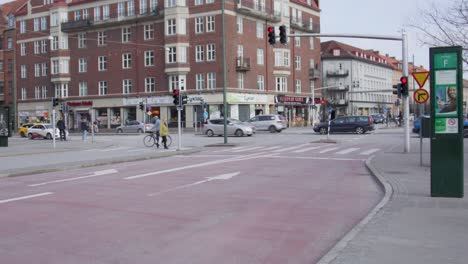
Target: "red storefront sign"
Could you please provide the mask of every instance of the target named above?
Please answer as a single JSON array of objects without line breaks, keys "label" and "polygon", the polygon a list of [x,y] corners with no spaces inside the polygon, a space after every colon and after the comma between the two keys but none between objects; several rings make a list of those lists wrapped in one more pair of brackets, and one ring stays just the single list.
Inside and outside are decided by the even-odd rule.
[{"label": "red storefront sign", "polygon": [[311,100],[311,98],[307,97],[294,97],[282,95],[278,95],[280,96],[275,96],[275,103],[284,104],[297,105],[301,105],[310,104]]},{"label": "red storefront sign", "polygon": [[67,105],[72,107],[83,106],[92,106],[93,104],[93,102],[91,101],[78,101],[76,102],[67,102]]}]

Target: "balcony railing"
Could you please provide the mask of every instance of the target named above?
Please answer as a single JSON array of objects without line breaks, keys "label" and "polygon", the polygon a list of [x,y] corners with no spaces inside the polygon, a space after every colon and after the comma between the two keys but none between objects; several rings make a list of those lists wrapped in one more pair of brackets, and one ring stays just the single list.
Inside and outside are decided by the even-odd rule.
[{"label": "balcony railing", "polygon": [[309,79],[319,79],[320,77],[320,70],[314,68],[310,68],[309,71]]},{"label": "balcony railing", "polygon": [[90,19],[74,21],[66,22],[61,23],[61,30],[68,33],[94,29],[103,28],[111,26],[115,26],[123,24],[129,24],[131,23],[148,21],[163,18],[164,14],[164,10],[158,7],[153,10],[142,14],[140,14],[138,9],[134,11],[138,13],[130,16],[123,16],[116,13],[112,14],[108,17],[97,20],[90,20]]},{"label": "balcony railing", "polygon": [[348,105],[348,100],[344,99],[333,99],[328,101],[330,102],[330,103],[335,106],[344,106]]},{"label": "balcony railing", "polygon": [[349,85],[335,85],[337,86],[330,85],[330,88],[329,86],[328,90],[333,91],[349,91]]},{"label": "balcony railing", "polygon": [[349,75],[349,70],[327,70],[326,75],[330,77],[344,77]]},{"label": "balcony railing", "polygon": [[236,60],[236,70],[239,71],[249,71],[250,69],[250,58],[241,57],[237,57]]},{"label": "balcony railing", "polygon": [[296,18],[291,18],[290,22],[291,28],[309,33],[320,33],[320,24],[318,23],[310,23],[310,21],[300,20]]},{"label": "balcony railing", "polygon": [[276,23],[281,21],[281,12],[279,11],[275,11],[272,9],[260,4],[260,1],[254,3],[252,0],[237,0],[236,8],[237,12],[245,15]]}]

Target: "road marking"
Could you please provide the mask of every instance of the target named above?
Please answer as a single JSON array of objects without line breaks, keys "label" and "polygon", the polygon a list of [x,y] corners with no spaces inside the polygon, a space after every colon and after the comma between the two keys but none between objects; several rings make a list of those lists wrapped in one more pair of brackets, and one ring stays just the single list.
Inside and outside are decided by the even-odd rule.
[{"label": "road marking", "polygon": [[269,156],[265,156],[265,157],[274,158],[283,158],[296,159],[300,159],[319,160],[324,160],[343,161],[364,161],[367,159],[361,159],[345,158],[341,158],[323,157],[310,157],[298,156],[300,157],[288,156],[270,155]]},{"label": "road marking", "polygon": [[272,151],[272,152],[276,153],[274,152],[280,152],[287,151],[303,147],[304,146],[310,145],[308,144],[303,144],[301,145],[300,145],[292,147],[280,149]]},{"label": "road marking", "polygon": [[[141,149],[133,149],[126,151],[129,152],[133,152],[142,151],[146,151],[147,149],[143,149],[139,148]],[[151,150],[149,147],[148,149]]]},{"label": "road marking", "polygon": [[239,152],[248,151],[256,149],[262,148],[264,147],[259,146],[261,147],[253,147],[245,149],[235,150],[230,152],[236,153]]},{"label": "road marking", "polygon": [[46,182],[28,185],[28,186],[32,187],[44,185],[53,183],[57,183],[71,181],[89,178],[105,175],[110,174],[117,173],[118,171],[114,169],[110,169],[108,170],[98,171],[92,172],[94,173],[90,175],[77,177],[64,179]]},{"label": "road marking", "polygon": [[216,152],[215,153],[228,151],[241,149],[245,148],[249,148],[251,146],[244,146],[240,147],[237,147],[225,149],[214,151],[212,152]]},{"label": "road marking", "polygon": [[16,201],[28,199],[43,196],[53,194],[52,192],[45,192],[43,193],[42,193],[31,195],[19,197],[4,200],[0,200],[0,204],[5,203]]},{"label": "road marking", "polygon": [[178,171],[186,169],[194,168],[212,165],[234,161],[239,161],[253,159],[261,157],[265,154],[268,154],[268,152],[258,152],[260,153],[256,153],[243,156],[239,157],[223,159],[190,165],[169,169],[147,173],[130,176],[123,178],[124,180],[128,180],[146,177],[149,176],[161,174]]},{"label": "road marking", "polygon": [[98,151],[106,152],[118,150],[129,149],[129,147],[119,147],[118,148],[106,149],[102,149]]},{"label": "road marking", "polygon": [[337,152],[335,153],[337,154],[341,154],[339,155],[347,154],[358,150],[361,148],[349,148],[341,151]]},{"label": "road marking", "polygon": [[180,189],[186,188],[197,185],[201,184],[215,180],[226,180],[230,179],[235,176],[236,176],[241,172],[234,172],[236,173],[231,173],[219,175],[220,176],[210,177],[206,177],[206,179],[201,181],[199,181],[189,184],[178,186],[177,187],[162,191],[156,193],[148,194],[148,196],[155,196],[159,195],[173,191]]},{"label": "road marking", "polygon": [[374,149],[370,149],[366,151],[360,153],[360,155],[369,155],[380,150],[381,149],[376,148]]},{"label": "road marking", "polygon": [[337,147],[331,147],[333,148],[328,148],[321,151],[318,152],[320,153],[324,153],[336,150],[336,149],[340,149]]},{"label": "road marking", "polygon": [[312,150],[317,149],[323,146],[313,146],[315,147],[311,147],[298,150],[292,152],[295,153],[299,153],[306,152]]},{"label": "road marking", "polygon": [[276,149],[282,147],[280,146],[274,146],[272,147],[268,147],[264,149],[263,150],[263,151],[268,150]]}]

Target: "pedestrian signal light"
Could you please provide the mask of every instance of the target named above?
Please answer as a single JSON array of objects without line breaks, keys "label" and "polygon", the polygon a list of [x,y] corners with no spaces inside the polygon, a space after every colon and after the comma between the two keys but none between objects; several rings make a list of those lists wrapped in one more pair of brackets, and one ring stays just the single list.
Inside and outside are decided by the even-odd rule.
[{"label": "pedestrian signal light", "polygon": [[144,110],[144,106],[143,102],[140,102],[139,105],[139,109],[143,111]]},{"label": "pedestrian signal light", "polygon": [[401,84],[395,84],[397,85],[393,85],[393,94],[397,95],[398,98],[401,98]]},{"label": "pedestrian signal light", "polygon": [[401,95],[406,96],[408,96],[408,78],[407,76],[403,76],[400,78],[401,90]]},{"label": "pedestrian signal light", "polygon": [[267,31],[268,33],[268,41],[270,45],[274,45],[276,42],[276,38],[275,31],[274,27],[268,27]]},{"label": "pedestrian signal light", "polygon": [[53,97],[52,100],[52,106],[54,107],[58,105],[59,103],[59,98],[57,98]]},{"label": "pedestrian signal light", "polygon": [[182,101],[181,99],[182,105],[186,105],[188,103],[188,99],[187,95],[183,94],[185,95],[182,95]]},{"label": "pedestrian signal light", "polygon": [[179,97],[180,93],[179,95],[179,91],[178,89],[174,89],[173,92],[173,99],[174,99],[173,101],[174,105],[179,106],[180,102]]},{"label": "pedestrian signal light", "polygon": [[279,28],[280,43],[283,44],[287,44],[287,39],[286,26],[282,25]]}]

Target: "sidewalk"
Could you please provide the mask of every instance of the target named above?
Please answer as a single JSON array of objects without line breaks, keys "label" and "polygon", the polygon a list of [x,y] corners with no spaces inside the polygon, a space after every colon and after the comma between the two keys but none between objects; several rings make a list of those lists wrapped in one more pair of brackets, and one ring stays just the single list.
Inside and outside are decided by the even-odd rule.
[{"label": "sidewalk", "polygon": [[[386,195],[374,211],[375,215],[371,214],[346,235],[319,263],[350,264],[384,264],[388,263],[435,264],[468,264],[468,248],[466,244],[468,232],[468,201],[466,190],[468,183],[466,168],[464,177],[465,191],[465,198],[430,198],[430,169],[428,165],[430,160],[429,139],[424,140],[423,162],[426,166],[420,167],[419,139],[411,138],[411,152],[407,154],[403,153],[403,145],[397,145],[393,151],[377,155],[367,163],[369,169],[386,187]],[[468,164],[468,155],[465,154],[464,164]]]}]

